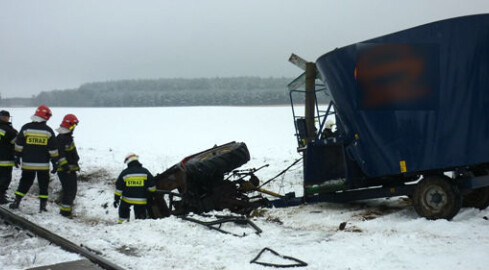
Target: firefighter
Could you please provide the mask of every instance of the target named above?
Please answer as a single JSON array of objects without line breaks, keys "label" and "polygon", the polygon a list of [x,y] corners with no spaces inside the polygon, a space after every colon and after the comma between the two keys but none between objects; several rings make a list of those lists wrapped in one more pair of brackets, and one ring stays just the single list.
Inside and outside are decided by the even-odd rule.
[{"label": "firefighter", "polygon": [[321,136],[321,139],[324,139],[336,137],[338,135],[337,131],[333,131],[333,127],[336,125],[334,121],[332,120],[327,120],[325,124],[325,127]]},{"label": "firefighter", "polygon": [[10,184],[12,176],[12,168],[14,165],[14,158],[13,154],[14,150],[15,138],[18,132],[12,126],[10,122],[10,112],[3,110],[0,113],[0,204],[4,204],[8,203],[6,192]]},{"label": "firefighter", "polygon": [[59,178],[62,185],[63,193],[60,208],[60,214],[66,217],[71,217],[72,213],[72,207],[77,191],[77,176],[76,172],[80,170],[78,163],[79,158],[73,138],[73,132],[79,121],[77,117],[73,114],[66,114],[64,117],[58,129],[56,129],[58,132],[57,138],[59,156],[57,172]]},{"label": "firefighter", "polygon": [[156,188],[152,174],[145,168],[142,165],[138,160],[139,159],[138,155],[131,153],[126,156],[124,162],[127,166],[127,168],[123,170],[117,179],[116,184],[116,189],[113,204],[115,208],[119,207],[119,218],[118,223],[121,223],[125,221],[129,221],[131,205],[134,205],[135,219],[146,219],[146,208],[147,204],[151,204],[154,192],[156,191]]},{"label": "firefighter", "polygon": [[58,152],[56,138],[54,132],[46,123],[50,118],[52,114],[50,108],[45,105],[40,105],[31,118],[32,122],[25,124],[21,129],[16,139],[14,156],[16,165],[21,164],[22,174],[17,190],[15,192],[15,201],[8,206],[12,209],[18,209],[20,202],[32,185],[37,174],[37,177],[39,186],[40,212],[47,211],[46,207],[48,198],[49,172],[50,167],[49,162],[52,161],[54,171],[57,167]]}]

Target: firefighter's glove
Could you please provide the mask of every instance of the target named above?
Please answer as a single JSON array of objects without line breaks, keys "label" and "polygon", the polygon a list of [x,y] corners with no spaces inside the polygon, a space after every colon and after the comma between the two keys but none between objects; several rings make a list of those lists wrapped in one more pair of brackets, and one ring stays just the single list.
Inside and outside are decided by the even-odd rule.
[{"label": "firefighter's glove", "polygon": [[113,204],[114,208],[118,208],[120,200],[119,197],[115,197],[114,200]]},{"label": "firefighter's glove", "polygon": [[20,157],[16,156],[14,158],[14,164],[16,168],[19,168],[19,166],[21,162],[21,161]]}]

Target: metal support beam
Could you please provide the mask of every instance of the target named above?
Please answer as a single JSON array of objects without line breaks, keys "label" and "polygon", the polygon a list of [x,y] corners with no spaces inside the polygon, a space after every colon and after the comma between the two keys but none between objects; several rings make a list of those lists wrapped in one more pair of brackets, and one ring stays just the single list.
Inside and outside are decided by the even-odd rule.
[{"label": "metal support beam", "polygon": [[306,144],[312,141],[315,137],[315,125],[314,121],[315,115],[315,105],[316,101],[315,98],[315,84],[316,76],[317,72],[315,63],[307,62],[306,65],[306,72],[305,92],[306,90],[305,99],[305,117],[307,129],[307,133]]}]

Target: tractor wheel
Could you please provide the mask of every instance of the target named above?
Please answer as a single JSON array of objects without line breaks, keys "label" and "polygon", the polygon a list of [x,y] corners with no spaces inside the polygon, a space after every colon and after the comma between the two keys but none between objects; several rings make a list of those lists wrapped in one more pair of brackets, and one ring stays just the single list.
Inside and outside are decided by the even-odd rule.
[{"label": "tractor wheel", "polygon": [[208,179],[212,181],[216,178],[222,178],[224,174],[237,168],[249,161],[250,157],[249,152],[245,143],[239,143],[233,142],[210,149],[191,158],[185,164],[187,176],[194,179],[198,178],[202,180]]},{"label": "tractor wheel", "polygon": [[413,199],[413,206],[417,213],[422,217],[433,220],[438,219],[445,219],[449,220],[455,216],[461,208],[462,202],[462,196],[457,186],[449,180],[450,178],[443,176],[426,176],[418,183],[415,189]]},{"label": "tractor wheel", "polygon": [[489,187],[482,187],[484,188],[480,188],[469,191],[469,193],[463,195],[463,206],[466,207],[474,207],[482,210],[483,209],[487,208],[489,205]]}]

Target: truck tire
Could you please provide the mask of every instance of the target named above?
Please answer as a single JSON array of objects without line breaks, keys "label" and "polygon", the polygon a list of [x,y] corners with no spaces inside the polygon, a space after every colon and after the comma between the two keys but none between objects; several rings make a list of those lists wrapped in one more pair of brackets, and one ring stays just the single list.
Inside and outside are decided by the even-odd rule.
[{"label": "truck tire", "polygon": [[205,181],[209,181],[213,182],[217,180],[221,180],[225,173],[230,172],[244,164],[250,160],[250,155],[245,143],[239,143],[233,142],[224,145],[218,146],[203,152],[189,159],[185,164],[187,177],[193,179],[199,179],[199,182]]},{"label": "truck tire", "polygon": [[451,220],[458,212],[462,205],[462,196],[457,186],[451,182],[451,179],[447,177],[438,175],[425,176],[417,185],[414,192],[413,201],[413,205],[415,210],[419,216],[432,220],[439,219],[444,219]]},{"label": "truck tire", "polygon": [[481,210],[487,208],[489,205],[489,187],[482,187],[484,188],[480,188],[472,190],[468,193],[463,195],[463,206],[466,207],[473,207],[477,208]]}]

